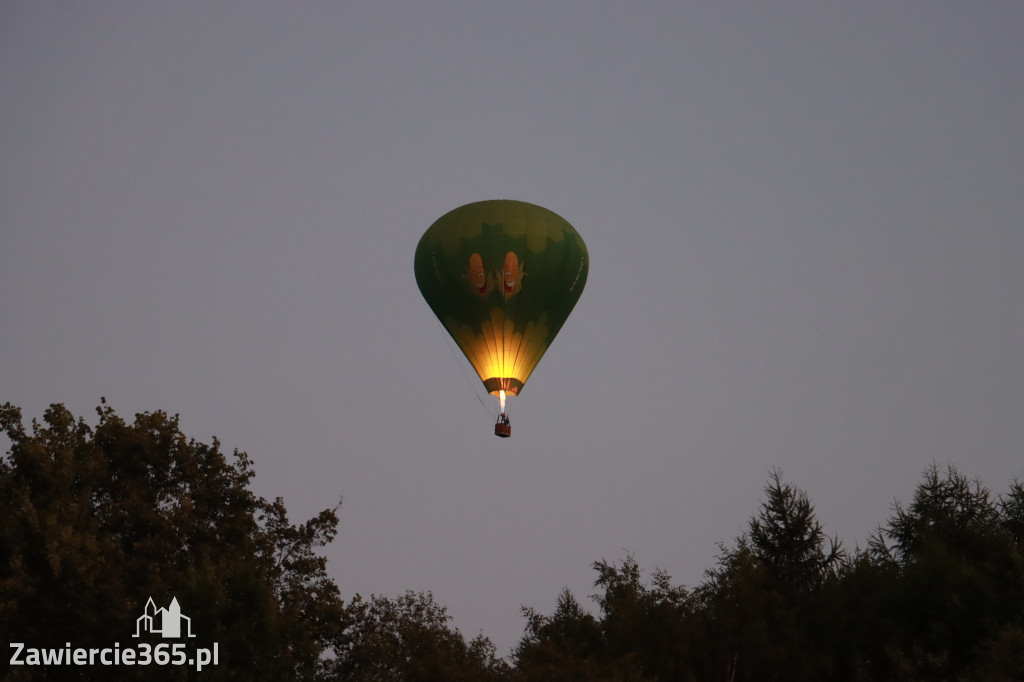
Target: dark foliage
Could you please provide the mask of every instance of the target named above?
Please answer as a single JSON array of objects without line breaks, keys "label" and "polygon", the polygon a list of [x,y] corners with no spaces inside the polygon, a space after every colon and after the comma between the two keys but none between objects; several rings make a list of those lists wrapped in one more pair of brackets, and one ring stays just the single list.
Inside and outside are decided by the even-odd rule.
[{"label": "dark foliage", "polygon": [[805,493],[783,482],[780,472],[772,472],[760,511],[751,519],[747,533],[722,548],[716,566],[706,572],[704,581],[692,590],[672,586],[668,575],[656,571],[648,585],[631,556],[619,568],[603,561],[595,564],[599,616],[588,613],[565,591],[550,618],[528,610],[526,632],[515,654],[518,672],[524,680],[567,679],[690,681],[791,680],[926,680],[999,681],[1024,680],[1024,488],[1015,481],[1008,494],[995,500],[978,481],[969,481],[954,468],[929,467],[910,505],[895,504],[888,522],[871,539],[868,550],[849,553],[825,534]]},{"label": "dark foliage", "polygon": [[[0,408],[0,427],[12,445],[0,468],[0,640],[23,642],[34,648],[133,646],[145,640],[133,640],[135,625],[149,598],[164,607],[175,597],[194,625],[197,648],[218,644],[220,665],[201,671],[202,679],[317,679],[323,672],[322,654],[337,640],[342,607],[337,588],[326,573],[326,561],[314,551],[334,538],[338,517],[330,508],[304,524],[292,526],[280,499],[269,503],[247,489],[254,472],[244,452],[225,458],[216,439],[209,445],[185,438],[176,418],[161,412],[139,414],[128,424],[103,404],[95,431],[60,405],[54,405],[26,431],[18,409],[8,404]],[[13,667],[6,671],[6,679],[98,679],[115,671],[118,679],[183,679],[196,672],[183,666],[148,666],[110,668],[69,666]]]},{"label": "dark foliage", "polygon": [[[483,634],[467,641],[429,592],[343,601],[317,550],[336,536],[337,509],[327,509],[304,524],[292,525],[281,499],[267,501],[249,492],[253,469],[244,452],[225,458],[217,441],[199,444],[180,433],[177,419],[160,412],[140,414],[129,424],[103,404],[95,430],[57,404],[27,431],[16,407],[0,407],[0,428],[12,446],[0,463],[0,640],[30,642],[33,647],[105,647],[128,640],[149,596],[162,606],[176,596],[198,629],[197,647],[219,642],[220,664],[198,673],[183,667],[117,667],[117,679],[343,680],[388,682],[585,680],[589,682],[810,680],[1007,682],[1024,679],[1024,485],[1015,480],[1001,497],[950,467],[929,466],[908,505],[897,501],[863,550],[848,551],[824,532],[808,496],[771,471],[764,499],[743,535],[721,545],[717,562],[692,589],[676,585],[665,571],[644,572],[631,555],[620,564],[595,561],[594,614],[564,589],[551,616],[525,608],[526,630],[510,661],[502,660]],[[101,679],[113,669],[69,667],[0,668],[0,680]]]},{"label": "dark foliage", "polygon": [[346,606],[343,621],[345,626],[333,666],[335,679],[357,682],[484,682],[506,679],[509,670],[507,664],[496,656],[493,644],[481,635],[468,642],[459,631],[450,627],[451,618],[444,607],[436,603],[430,593],[408,592],[396,599],[374,596],[368,601],[357,596]]}]

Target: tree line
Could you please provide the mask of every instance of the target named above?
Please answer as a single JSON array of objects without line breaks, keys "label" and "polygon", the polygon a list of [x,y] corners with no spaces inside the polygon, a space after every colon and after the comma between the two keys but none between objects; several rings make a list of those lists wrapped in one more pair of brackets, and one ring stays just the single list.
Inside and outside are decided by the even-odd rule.
[{"label": "tree line", "polygon": [[[720,544],[718,558],[696,586],[677,585],[662,569],[643,570],[631,555],[618,562],[595,561],[595,594],[582,599],[563,589],[551,614],[523,608],[524,635],[509,656],[500,656],[487,636],[465,637],[430,593],[342,598],[320,551],[336,536],[340,504],[299,525],[290,521],[281,499],[268,500],[251,493],[253,467],[245,452],[223,453],[219,442],[200,443],[180,432],[178,417],[158,411],[123,419],[102,401],[95,428],[57,404],[26,426],[17,406],[0,407],[0,429],[11,445],[0,462],[0,641],[45,649],[159,645],[159,638],[132,640],[131,630],[147,597],[162,605],[177,597],[202,631],[199,646],[217,642],[218,663],[199,671],[185,665],[119,666],[113,677],[128,680],[510,681],[571,680],[603,681],[884,680],[1024,681],[1024,486],[1016,479],[998,496],[949,465],[927,467],[909,503],[895,503],[864,547],[848,548],[825,532],[806,493],[786,482],[780,471],[770,472],[760,506],[741,536]],[[0,672],[4,680],[80,680],[111,676],[96,666],[7,664]]]}]

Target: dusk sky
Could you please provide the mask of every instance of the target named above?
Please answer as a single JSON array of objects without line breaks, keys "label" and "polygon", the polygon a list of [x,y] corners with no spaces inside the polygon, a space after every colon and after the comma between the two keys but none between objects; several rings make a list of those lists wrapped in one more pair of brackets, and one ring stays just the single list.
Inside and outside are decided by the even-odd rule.
[{"label": "dusk sky", "polygon": [[[926,466],[951,464],[999,493],[1024,474],[1024,2],[859,1],[855,2],[278,2],[5,0],[0,8],[0,394],[35,419],[57,401],[94,425],[101,395],[123,417],[156,409],[179,414],[186,434],[252,456],[257,494],[282,498],[296,523],[343,499],[338,537],[325,551],[342,596],[431,591],[468,638],[483,630],[506,655],[522,631],[521,605],[550,613],[563,586],[592,608],[593,561],[635,559],[692,587],[756,512],[772,469],[808,494],[827,533],[861,547],[896,499],[908,501]],[[579,303],[511,409],[512,438],[496,439],[480,385],[420,296],[412,271],[416,242],[436,218],[463,204],[496,197],[546,206],[571,222],[589,247],[591,273]]]}]

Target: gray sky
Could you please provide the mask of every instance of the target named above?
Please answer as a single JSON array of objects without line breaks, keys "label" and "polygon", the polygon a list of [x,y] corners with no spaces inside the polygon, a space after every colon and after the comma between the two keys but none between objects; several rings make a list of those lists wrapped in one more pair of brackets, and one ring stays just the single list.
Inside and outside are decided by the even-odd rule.
[{"label": "gray sky", "polygon": [[[951,463],[999,493],[1024,469],[1024,6],[1005,2],[200,2],[10,0],[0,4],[0,394],[36,418],[55,401],[92,421],[101,395],[124,417],[145,409],[178,412],[188,435],[247,451],[255,461],[257,493],[282,497],[297,522],[344,498],[339,536],[327,553],[343,595],[431,590],[469,637],[482,630],[506,653],[522,631],[521,604],[549,612],[561,587],[592,594],[592,561],[626,556],[692,586],[757,509],[770,469],[809,493],[827,532],[861,546],[896,498],[907,500],[929,463]],[[590,280],[573,314],[512,408],[513,438],[502,441],[414,282],[412,263],[417,239],[436,218],[463,203],[490,198],[520,199],[550,208],[572,222],[590,247]]]}]

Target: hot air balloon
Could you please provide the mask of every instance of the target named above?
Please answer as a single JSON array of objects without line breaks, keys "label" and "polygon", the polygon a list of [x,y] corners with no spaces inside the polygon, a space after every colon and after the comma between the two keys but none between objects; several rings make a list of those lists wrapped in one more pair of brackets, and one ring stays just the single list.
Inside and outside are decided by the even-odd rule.
[{"label": "hot air balloon", "polygon": [[516,200],[490,200],[466,204],[440,217],[425,231],[416,249],[414,263],[416,282],[427,303],[476,371],[487,392],[500,398],[500,412],[494,431],[500,437],[510,437],[510,425],[505,405],[506,396],[517,396],[577,302],[587,280],[589,261],[587,249],[580,235],[564,218],[545,208]]}]

